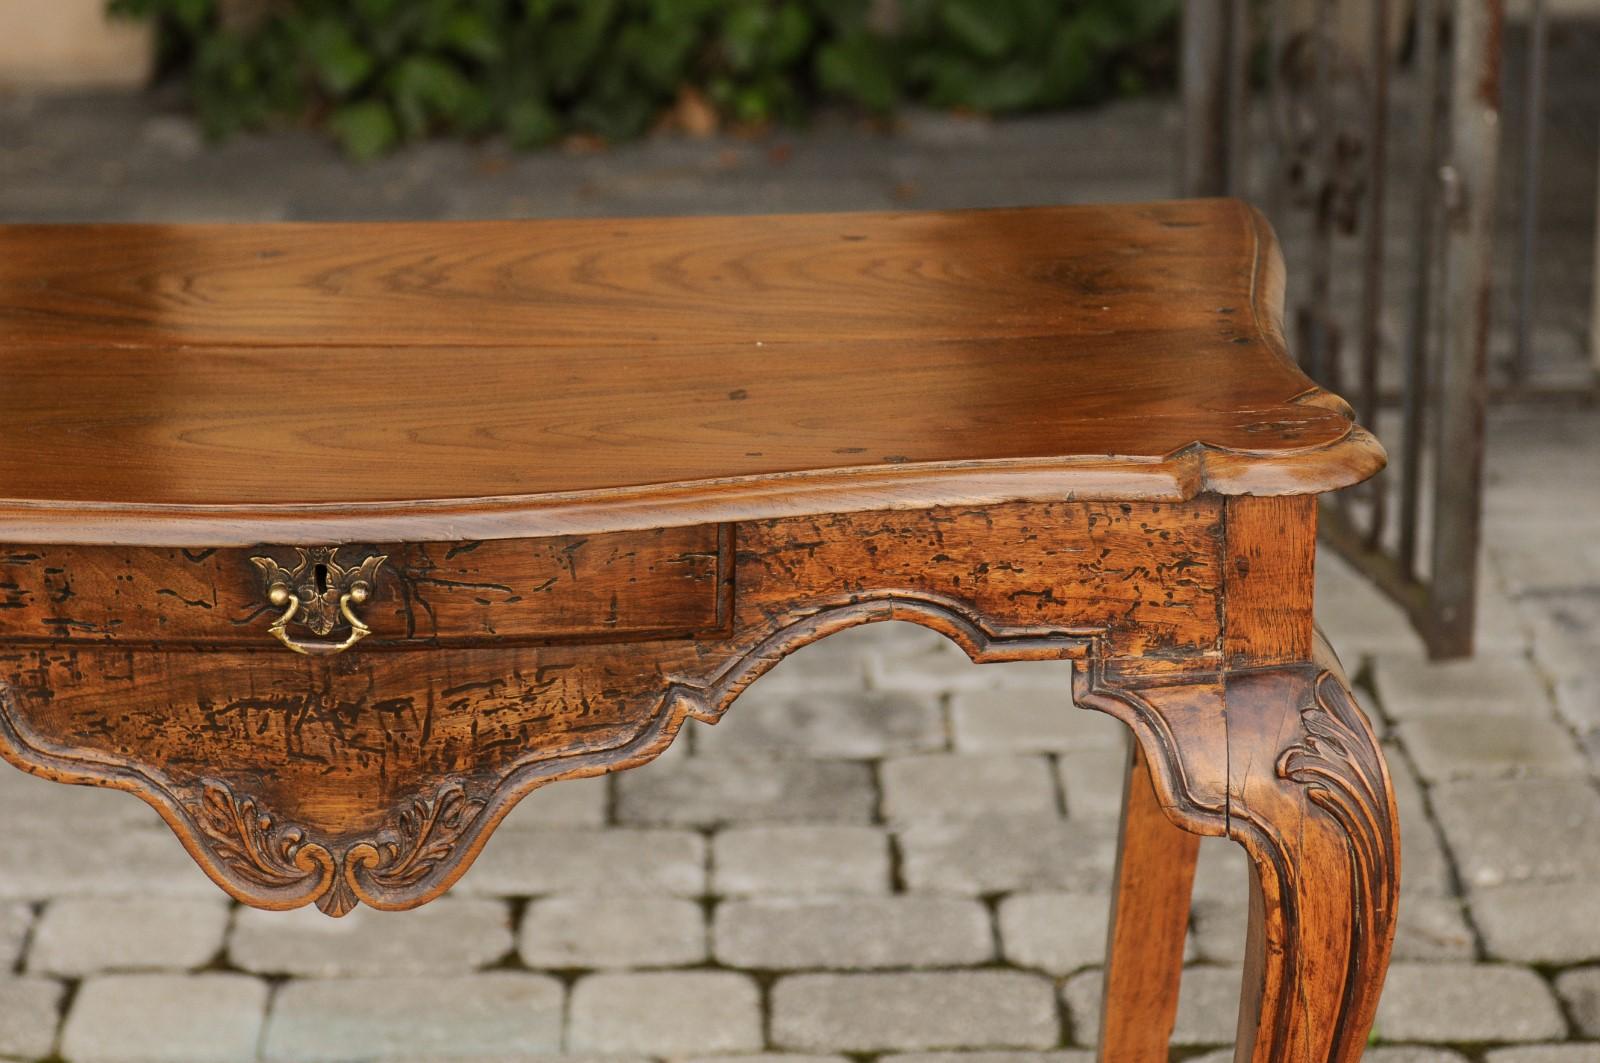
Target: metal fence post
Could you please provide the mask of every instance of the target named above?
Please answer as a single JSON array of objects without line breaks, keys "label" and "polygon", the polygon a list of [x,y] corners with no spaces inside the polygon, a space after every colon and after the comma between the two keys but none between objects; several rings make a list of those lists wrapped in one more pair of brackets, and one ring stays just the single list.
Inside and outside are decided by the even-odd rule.
[{"label": "metal fence post", "polygon": [[1444,242],[1446,324],[1440,374],[1434,513],[1453,515],[1453,519],[1436,519],[1431,563],[1432,630],[1426,633],[1433,654],[1443,657],[1471,653],[1475,619],[1476,578],[1480,543],[1482,472],[1487,396],[1487,355],[1492,277],[1492,239],[1495,217],[1503,6],[1501,0],[1456,0],[1453,6],[1456,52],[1451,85],[1450,137]]}]

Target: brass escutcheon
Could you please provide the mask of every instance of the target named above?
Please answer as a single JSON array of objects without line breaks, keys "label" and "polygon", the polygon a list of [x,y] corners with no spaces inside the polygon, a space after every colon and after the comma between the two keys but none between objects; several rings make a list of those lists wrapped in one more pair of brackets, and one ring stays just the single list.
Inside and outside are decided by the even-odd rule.
[{"label": "brass escutcheon", "polygon": [[[270,557],[258,556],[249,559],[260,570],[269,603],[284,610],[270,626],[268,631],[293,652],[311,656],[330,655],[345,651],[372,632],[353,609],[371,596],[378,570],[388,555],[370,555],[351,569],[336,562],[337,547],[295,548],[300,560],[291,570]],[[320,637],[330,634],[342,621],[350,631],[340,642],[298,639],[287,630],[291,622],[298,622]]]}]

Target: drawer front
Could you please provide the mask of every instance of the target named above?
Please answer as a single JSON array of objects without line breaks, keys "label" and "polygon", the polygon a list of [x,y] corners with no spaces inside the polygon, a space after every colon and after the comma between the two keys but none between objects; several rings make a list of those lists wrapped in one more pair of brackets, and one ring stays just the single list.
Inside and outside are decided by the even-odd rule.
[{"label": "drawer front", "polygon": [[[98,546],[0,546],[0,641],[171,643],[277,647],[268,627],[283,614],[283,602],[268,599],[272,573],[296,573],[299,584],[337,587],[340,568],[367,578],[368,588],[351,607],[372,632],[365,644],[461,644],[615,636],[685,635],[717,629],[723,624],[731,538],[717,525],[640,532],[450,543],[352,544],[335,549],[280,547],[205,550]],[[328,596],[333,641],[347,630],[335,593]],[[313,609],[299,608],[289,628],[308,640],[318,637],[306,629]]]}]

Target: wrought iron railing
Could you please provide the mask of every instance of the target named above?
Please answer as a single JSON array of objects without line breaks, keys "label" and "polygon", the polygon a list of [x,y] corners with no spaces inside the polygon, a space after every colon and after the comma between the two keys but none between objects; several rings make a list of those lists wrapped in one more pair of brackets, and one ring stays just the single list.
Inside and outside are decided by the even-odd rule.
[{"label": "wrought iron railing", "polygon": [[1342,492],[1324,508],[1324,537],[1406,608],[1433,656],[1470,654],[1474,627],[1486,405],[1492,234],[1495,216],[1502,13],[1497,0],[1278,0],[1186,0],[1184,30],[1185,194],[1239,194],[1259,204],[1279,231],[1290,267],[1286,328],[1309,375],[1350,398],[1362,422],[1375,426],[1391,453],[1391,467],[1357,492]]}]

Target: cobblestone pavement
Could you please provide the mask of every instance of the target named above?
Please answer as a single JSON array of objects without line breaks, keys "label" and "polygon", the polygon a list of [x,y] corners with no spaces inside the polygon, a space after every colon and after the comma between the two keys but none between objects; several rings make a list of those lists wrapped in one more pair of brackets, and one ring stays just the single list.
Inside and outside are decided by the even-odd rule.
[{"label": "cobblestone pavement", "polygon": [[[1065,665],[972,666],[953,646],[916,627],[876,624],[803,649],[754,686],[718,728],[693,727],[657,764],[615,777],[556,785],[518,807],[450,897],[408,914],[268,914],[235,908],[197,871],[153,812],[128,796],[0,775],[0,1057],[81,1063],[579,1058],[860,1063],[1087,1063],[1093,1038],[1123,743],[1115,723],[1069,705]],[[1501,409],[1491,436],[1481,655],[1468,663],[1429,665],[1399,613],[1334,557],[1319,566],[1321,619],[1384,733],[1400,793],[1405,848],[1401,932],[1370,1058],[1380,1063],[1600,1063],[1600,539],[1600,411],[1576,405]],[[188,126],[134,101],[0,102],[0,217],[21,218],[436,216],[750,210],[1158,197],[1170,186],[1171,112],[1157,104],[999,126],[919,119],[890,142],[827,126],[805,139],[714,144],[654,143],[596,156],[531,156],[430,145],[358,173],[295,134],[204,153]],[[1232,1036],[1245,917],[1244,864],[1227,842],[1205,842],[1177,1030],[1177,1055],[1220,1061]]]}]

